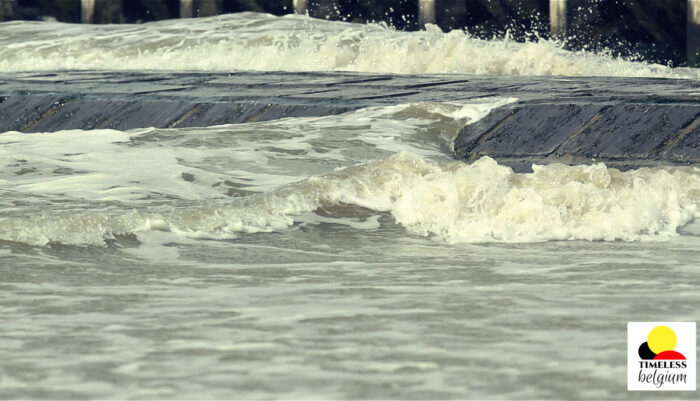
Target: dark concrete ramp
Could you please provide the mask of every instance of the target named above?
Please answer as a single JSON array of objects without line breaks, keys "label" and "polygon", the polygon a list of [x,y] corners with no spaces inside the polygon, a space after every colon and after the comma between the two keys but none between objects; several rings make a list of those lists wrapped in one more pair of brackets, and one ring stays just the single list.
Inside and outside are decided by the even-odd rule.
[{"label": "dark concrete ramp", "polygon": [[532,162],[551,162],[581,163],[599,160],[623,167],[660,163],[700,164],[700,81],[666,79],[586,77],[520,77],[443,74],[418,76],[348,73],[314,73],[238,72],[234,73],[61,71],[45,73],[7,73],[0,77],[0,131],[42,132],[69,129],[113,128],[121,130],[143,127],[187,127],[260,121],[291,117],[331,115],[365,107],[414,102],[467,102],[490,97],[516,97],[518,102],[493,111],[485,118],[464,128],[457,136],[454,147],[457,158],[468,160],[487,155],[520,169],[527,169]]},{"label": "dark concrete ramp", "polygon": [[455,142],[454,147],[457,157],[468,160],[487,155],[516,165],[556,161],[570,163],[596,160],[623,167],[646,164],[656,161],[687,164],[700,163],[700,103],[653,103],[595,102],[590,104],[520,104],[496,110],[483,119],[462,129]]}]

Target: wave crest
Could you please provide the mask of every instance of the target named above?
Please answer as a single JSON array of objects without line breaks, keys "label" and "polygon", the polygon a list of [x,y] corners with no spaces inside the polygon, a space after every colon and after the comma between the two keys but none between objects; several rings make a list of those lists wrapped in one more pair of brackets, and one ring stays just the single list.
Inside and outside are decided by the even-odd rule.
[{"label": "wave crest", "polygon": [[700,170],[696,167],[668,167],[644,168],[622,172],[602,164],[571,166],[556,164],[533,167],[533,173],[519,174],[487,157],[468,165],[461,162],[435,163],[405,151],[383,160],[376,160],[281,187],[268,193],[235,200],[231,204],[184,208],[165,213],[134,211],[118,216],[95,212],[67,215],[0,218],[0,239],[44,246],[53,242],[76,245],[101,245],[117,236],[153,230],[170,231],[183,237],[196,238],[231,239],[243,233],[268,232],[288,228],[303,214],[327,206],[347,204],[387,213],[414,235],[433,236],[449,242],[532,242],[558,240],[625,241],[653,240],[675,235],[678,228],[700,217]]},{"label": "wave crest", "polygon": [[0,24],[0,71],[77,69],[136,70],[273,71],[346,71],[405,74],[440,73],[460,73],[531,76],[536,75],[700,78],[696,71],[622,60],[592,53],[566,51],[556,42],[545,40],[519,44],[508,40],[479,40],[462,31],[442,32],[438,27],[429,25],[425,31],[411,32],[398,31],[379,24],[356,24],[319,20],[297,15],[280,17],[254,13],[240,13],[207,18],[162,21],[136,25],[77,25],[56,23],[14,22]]}]

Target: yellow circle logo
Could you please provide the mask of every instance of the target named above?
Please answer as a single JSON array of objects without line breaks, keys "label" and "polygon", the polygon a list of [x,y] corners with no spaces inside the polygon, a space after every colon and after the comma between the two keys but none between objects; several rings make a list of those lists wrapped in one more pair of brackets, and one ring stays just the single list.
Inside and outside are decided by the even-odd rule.
[{"label": "yellow circle logo", "polygon": [[677,338],[675,332],[670,328],[666,326],[657,326],[650,331],[647,337],[647,341],[639,346],[638,353],[641,359],[648,360],[686,360],[685,356],[681,353],[674,350],[677,344]]},{"label": "yellow circle logo", "polygon": [[666,326],[658,326],[652,329],[648,335],[647,340],[648,345],[652,352],[658,354],[664,351],[674,350],[677,342],[677,338],[673,330]]}]

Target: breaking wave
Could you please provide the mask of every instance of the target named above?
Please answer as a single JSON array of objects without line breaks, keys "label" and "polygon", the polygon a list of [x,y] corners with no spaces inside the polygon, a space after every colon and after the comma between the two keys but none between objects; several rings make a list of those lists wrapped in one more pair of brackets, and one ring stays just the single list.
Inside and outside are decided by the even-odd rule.
[{"label": "breaking wave", "polygon": [[[0,218],[0,239],[44,246],[54,242],[76,245],[102,245],[119,235],[137,234],[151,230],[168,231],[187,238],[232,239],[242,234],[283,230],[303,220],[302,214],[334,206],[351,205],[389,214],[411,234],[434,237],[452,243],[517,242],[533,242],[557,240],[624,241],[652,240],[676,235],[677,229],[700,217],[700,170],[696,167],[670,167],[644,168],[622,172],[602,164],[571,166],[556,164],[533,167],[534,173],[516,173],[486,156],[470,165],[459,162],[434,162],[408,152],[402,152],[386,159],[376,160],[283,186],[275,190],[205,207],[187,207],[160,213],[134,210],[118,215],[95,211],[83,213]],[[373,229],[375,225],[358,223],[356,228]]]},{"label": "breaking wave", "polygon": [[256,13],[240,13],[207,18],[160,21],[137,25],[86,25],[51,22],[9,22],[0,24],[0,71],[82,69],[133,70],[274,71],[345,71],[404,74],[441,73],[456,73],[533,76],[540,75],[700,78],[697,70],[669,68],[665,66],[626,61],[592,53],[565,51],[556,42],[545,40],[527,43],[517,43],[506,40],[482,40],[471,37],[463,31],[444,33],[436,26],[428,26],[427,30],[416,32],[403,32],[378,24],[357,24],[319,20],[297,15],[279,17]]}]

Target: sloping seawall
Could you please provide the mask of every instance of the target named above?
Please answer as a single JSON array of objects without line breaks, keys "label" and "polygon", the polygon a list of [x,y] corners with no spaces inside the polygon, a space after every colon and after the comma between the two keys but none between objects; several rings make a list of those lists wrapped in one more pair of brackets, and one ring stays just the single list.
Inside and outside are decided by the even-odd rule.
[{"label": "sloping seawall", "polygon": [[532,163],[562,162],[570,164],[597,160],[624,168],[648,164],[661,161],[680,164],[691,164],[700,163],[700,104],[643,102],[639,103],[613,102],[591,102],[593,103],[521,104],[507,107],[496,110],[483,119],[462,129],[455,142],[454,147],[457,157],[469,160],[485,155],[494,157],[510,165],[526,167]]},{"label": "sloping seawall", "polygon": [[9,73],[0,78],[0,131],[42,132],[69,129],[113,128],[122,130],[141,127],[184,127],[260,121],[289,117],[330,115],[365,107],[424,101],[461,102],[496,96],[518,98],[517,102],[492,111],[488,116],[463,128],[456,138],[454,148],[457,158],[469,160],[488,155],[523,170],[533,162],[589,162],[595,159],[624,167],[655,163],[700,164],[700,82],[689,80],[634,78],[511,77],[507,76],[439,75],[418,76],[344,73],[207,73],[111,72],[77,71],[48,73]]}]

